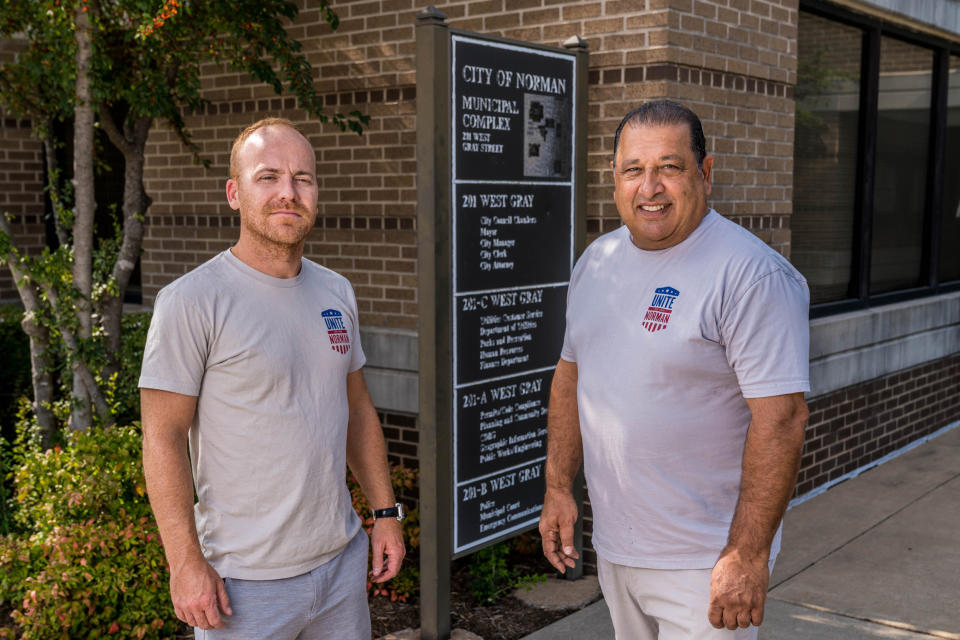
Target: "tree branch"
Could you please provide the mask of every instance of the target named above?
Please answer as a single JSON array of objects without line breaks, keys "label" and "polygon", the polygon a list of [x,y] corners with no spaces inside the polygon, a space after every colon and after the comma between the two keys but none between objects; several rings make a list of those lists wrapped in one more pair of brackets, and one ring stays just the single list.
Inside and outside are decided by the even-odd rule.
[{"label": "tree branch", "polygon": [[26,106],[30,112],[37,114],[43,114],[47,112],[36,102],[35,102],[26,96],[21,88],[19,89],[12,84],[6,76],[6,74],[0,74],[0,86],[6,89],[7,92],[13,94],[17,100],[22,101],[24,106]]},{"label": "tree branch", "polygon": [[[39,293],[29,280],[21,260],[16,251],[12,248],[0,255],[7,264],[21,297],[25,310],[29,313],[34,313],[40,310],[41,306]],[[0,229],[9,239],[12,247],[14,238],[11,225],[5,215],[0,214]]]},{"label": "tree branch", "polygon": [[52,123],[48,122],[46,134],[42,141],[47,167],[49,196],[52,207],[55,231],[60,245],[67,245],[70,240],[68,232],[64,227],[59,213],[63,206],[63,199],[60,187],[59,169],[52,129]]},{"label": "tree branch", "polygon": [[[113,420],[108,405],[101,391],[87,365],[81,360],[79,345],[77,338],[71,329],[65,325],[60,325],[58,328],[72,358],[70,359],[71,369],[75,377],[85,388],[89,397],[93,402],[101,419],[105,425],[113,425]],[[47,284],[43,284],[43,289],[54,308],[58,307],[60,301],[59,296],[55,289]],[[89,425],[83,425],[75,428],[84,428]]]},{"label": "tree branch", "polygon": [[106,133],[112,144],[126,156],[133,152],[133,148],[126,136],[117,125],[112,114],[105,104],[100,104],[98,111],[101,126]]},{"label": "tree branch", "polygon": [[0,229],[7,237],[11,247],[0,257],[6,262],[13,278],[26,312],[21,322],[21,326],[29,338],[31,365],[31,378],[34,392],[33,409],[41,433],[42,447],[50,447],[56,427],[56,420],[51,409],[53,398],[53,386],[49,356],[50,338],[50,330],[39,321],[41,307],[40,292],[26,275],[25,267],[14,249],[12,229],[5,215],[0,214]]}]

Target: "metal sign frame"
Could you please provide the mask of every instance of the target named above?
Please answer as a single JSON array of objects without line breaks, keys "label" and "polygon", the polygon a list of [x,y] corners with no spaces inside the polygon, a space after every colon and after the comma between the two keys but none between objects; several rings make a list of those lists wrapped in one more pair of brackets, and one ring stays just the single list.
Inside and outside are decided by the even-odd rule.
[{"label": "metal sign frame", "polygon": [[[419,352],[420,499],[421,533],[421,632],[424,640],[444,640],[450,635],[450,560],[535,527],[539,512],[469,544],[458,544],[455,460],[457,426],[457,299],[463,295],[487,295],[485,291],[457,292],[457,259],[454,242],[457,226],[454,197],[458,185],[480,183],[475,180],[457,180],[455,140],[453,60],[454,41],[571,59],[573,66],[570,179],[561,182],[570,189],[570,268],[585,246],[586,182],[586,99],[588,58],[585,42],[576,36],[564,43],[564,49],[497,38],[448,28],[443,14],[431,7],[417,15],[417,169]],[[578,505],[582,505],[582,479],[576,483]],[[551,366],[532,372],[547,376],[548,386]],[[582,543],[582,529],[578,521],[576,543]],[[581,563],[567,574],[581,575]],[[533,180],[532,185],[548,185],[551,181]],[[532,286],[544,289],[547,283]],[[532,287],[512,287],[514,291]],[[542,457],[534,462],[542,466]]]}]

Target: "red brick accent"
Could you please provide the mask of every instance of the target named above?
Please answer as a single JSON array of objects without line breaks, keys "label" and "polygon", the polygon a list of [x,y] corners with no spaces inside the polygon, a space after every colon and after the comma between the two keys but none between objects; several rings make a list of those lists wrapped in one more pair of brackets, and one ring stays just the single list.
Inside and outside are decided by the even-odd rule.
[{"label": "red brick accent", "polygon": [[416,416],[406,414],[387,412],[379,412],[378,415],[382,425],[388,449],[388,457],[391,463],[405,466],[411,468],[419,467],[418,454],[419,433]]},{"label": "red brick accent", "polygon": [[[387,444],[389,462],[393,465],[400,465],[410,469],[419,469],[418,447],[419,443],[419,433],[416,416],[406,414],[383,412],[378,412]],[[407,508],[415,507],[419,503],[418,486],[403,492],[397,497],[402,500]]]},{"label": "red brick accent", "polygon": [[905,370],[817,398],[809,404],[811,413],[795,496],[802,495],[823,484],[886,455],[960,418],[960,354]]}]

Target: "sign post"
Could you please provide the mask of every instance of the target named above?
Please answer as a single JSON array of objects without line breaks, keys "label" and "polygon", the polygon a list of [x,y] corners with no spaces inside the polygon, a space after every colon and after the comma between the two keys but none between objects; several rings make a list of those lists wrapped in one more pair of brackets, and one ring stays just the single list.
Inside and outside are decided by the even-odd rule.
[{"label": "sign post", "polygon": [[563,339],[566,294],[574,259],[584,246],[586,49],[579,37],[567,42],[569,50],[504,40],[448,29],[440,12],[431,8],[418,15],[417,35],[419,304],[420,308],[421,541],[421,613],[423,638],[447,638],[450,632],[449,605],[450,560],[535,527],[543,506],[547,408],[551,381]]}]

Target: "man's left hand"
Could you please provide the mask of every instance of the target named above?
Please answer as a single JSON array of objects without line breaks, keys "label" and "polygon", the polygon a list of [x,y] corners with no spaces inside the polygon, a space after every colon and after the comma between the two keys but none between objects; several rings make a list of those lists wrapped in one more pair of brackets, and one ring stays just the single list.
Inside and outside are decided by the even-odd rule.
[{"label": "man's left hand", "polygon": [[405,552],[401,522],[388,517],[377,519],[374,524],[371,538],[372,550],[372,569],[370,573],[371,579],[375,582],[384,582],[396,576],[399,571]]},{"label": "man's left hand", "polygon": [[731,630],[762,624],[765,602],[769,581],[769,572],[768,559],[763,554],[755,555],[746,554],[735,548],[724,549],[712,572],[708,618],[713,627]]}]

